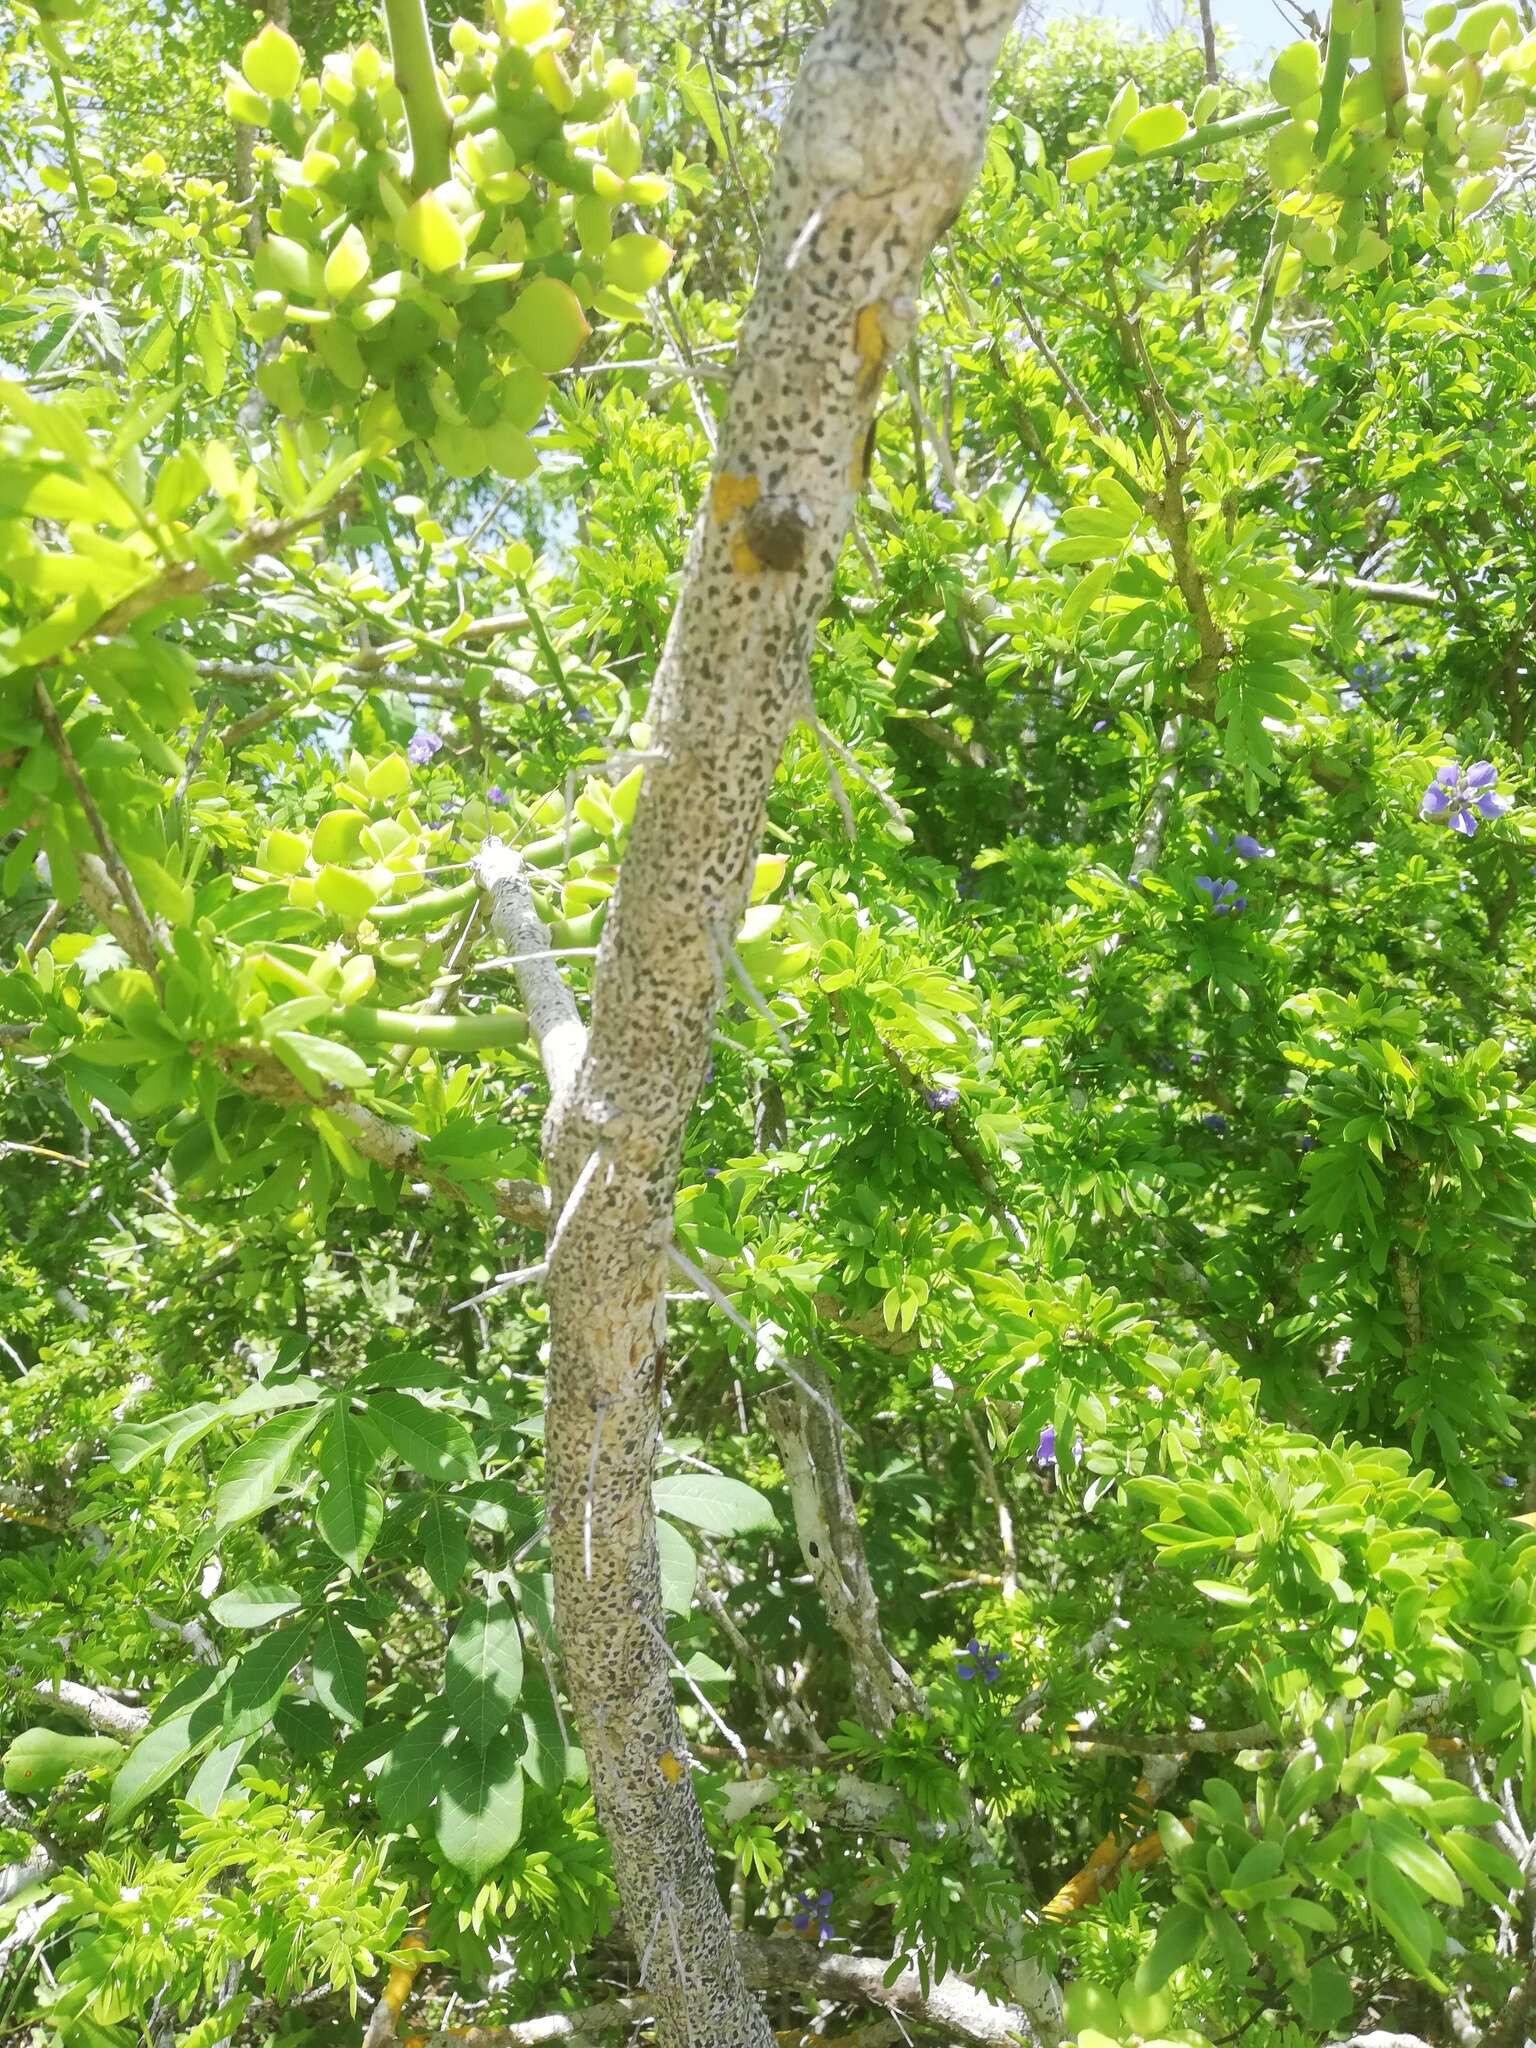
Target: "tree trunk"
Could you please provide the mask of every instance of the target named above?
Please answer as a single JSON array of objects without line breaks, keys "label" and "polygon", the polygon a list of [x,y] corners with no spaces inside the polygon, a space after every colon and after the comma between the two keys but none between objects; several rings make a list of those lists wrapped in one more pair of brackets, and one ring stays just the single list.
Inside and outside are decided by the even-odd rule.
[{"label": "tree trunk", "polygon": [[676,1175],[686,1120],[703,1075],[727,957],[746,904],[766,799],[786,732],[805,704],[808,654],[862,479],[865,445],[885,364],[907,345],[924,261],[969,189],[985,138],[987,87],[1014,0],[846,0],[807,55],[784,124],[756,295],[745,322],[731,402],[651,700],[653,752],[597,963],[589,1041],[573,1086],[553,1103],[546,1144],[553,1217],[548,1280],[551,1326],[546,1452],[547,1513],[562,1654],[624,1911],[665,2048],[772,2048],[768,2023],[744,1982],[683,1753],[663,1624],[651,1489],[665,1358],[665,1278]]}]

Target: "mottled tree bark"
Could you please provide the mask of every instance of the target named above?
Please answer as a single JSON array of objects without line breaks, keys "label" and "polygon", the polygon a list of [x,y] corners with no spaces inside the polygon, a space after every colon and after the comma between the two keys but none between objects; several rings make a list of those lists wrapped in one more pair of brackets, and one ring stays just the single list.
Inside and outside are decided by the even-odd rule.
[{"label": "mottled tree bark", "polygon": [[663,1625],[651,1490],[665,1359],[665,1273],[682,1132],[704,1071],[727,956],[746,904],[766,800],[786,732],[804,706],[809,651],[863,476],[864,452],[885,364],[907,345],[924,262],[972,183],[984,140],[988,83],[1015,0],[845,0],[806,57],[783,128],[757,292],[744,325],[731,401],[651,703],[653,752],[597,963],[589,1041],[573,1084],[552,1110],[546,1146],[553,1218],[548,1283],[551,1329],[546,1446],[547,1513],[562,1655],[625,1915],[666,2048],[771,2048],[771,2030],[743,1978],[686,1767]]}]

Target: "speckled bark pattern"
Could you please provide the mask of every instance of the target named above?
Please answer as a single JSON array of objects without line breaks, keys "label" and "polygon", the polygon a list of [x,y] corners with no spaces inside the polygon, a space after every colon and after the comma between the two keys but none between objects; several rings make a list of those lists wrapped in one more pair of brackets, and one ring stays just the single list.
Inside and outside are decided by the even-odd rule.
[{"label": "speckled bark pattern", "polygon": [[692,539],[680,596],[651,700],[654,751],[598,958],[588,1050],[547,1149],[553,1213],[560,1219],[548,1283],[551,1329],[546,1448],[547,1507],[561,1649],[625,1914],[666,2048],[771,2048],[772,2034],[736,1959],[683,1749],[664,1641],[651,1487],[664,1365],[666,1256],[682,1130],[703,1075],[725,961],[747,900],[767,793],[788,727],[803,705],[809,644],[845,537],[883,364],[906,344],[925,258],[972,182],[984,141],[988,82],[1015,0],[845,0],[806,58],[783,130],[756,297],[747,319],[712,485]]}]

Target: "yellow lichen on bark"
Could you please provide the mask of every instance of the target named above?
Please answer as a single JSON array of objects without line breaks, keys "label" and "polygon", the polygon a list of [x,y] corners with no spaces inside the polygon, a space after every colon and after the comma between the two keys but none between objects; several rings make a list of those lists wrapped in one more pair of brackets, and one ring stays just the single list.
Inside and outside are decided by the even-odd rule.
[{"label": "yellow lichen on bark", "polygon": [[881,316],[881,305],[877,301],[860,308],[855,319],[854,345],[861,364],[857,386],[863,394],[871,391],[883,375],[886,359],[886,342]]},{"label": "yellow lichen on bark", "polygon": [[711,512],[716,523],[724,525],[738,512],[750,509],[757,501],[760,491],[759,480],[753,476],[738,476],[723,471],[715,480],[710,495]]}]

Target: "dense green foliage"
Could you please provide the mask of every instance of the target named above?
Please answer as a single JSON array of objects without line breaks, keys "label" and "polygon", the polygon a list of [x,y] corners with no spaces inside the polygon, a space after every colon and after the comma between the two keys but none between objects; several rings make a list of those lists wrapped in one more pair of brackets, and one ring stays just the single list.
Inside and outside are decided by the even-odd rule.
[{"label": "dense green foliage", "polygon": [[[1403,147],[1374,153],[1370,208],[1346,189],[1384,117],[1360,87],[1343,157],[1278,165],[1259,88],[1205,85],[1199,49],[1081,24],[1011,49],[981,181],[935,261],[919,341],[888,385],[858,522],[813,657],[815,714],[789,746],[685,1167],[659,1506],[670,1626],[694,1771],[739,1929],[801,1931],[1007,1993],[1028,1956],[1075,1985],[1071,2031],[1314,2044],[1373,2025],[1502,2047],[1529,1962],[1528,1830],[1536,1826],[1536,1362],[1530,1346],[1536,1206],[1534,823],[1523,791],[1535,703],[1536,230],[1521,201],[1523,72],[1510,57],[1499,132],[1450,150],[1420,51]],[[224,7],[159,22],[149,80],[133,11],[103,0],[87,22],[16,20],[0,99],[0,1216],[0,1863],[51,1860],[0,1909],[0,2034],[77,2048],[358,2040],[393,1960],[419,1962],[412,2015],[525,2019],[634,1981],[565,1698],[540,1527],[542,1297],[496,1278],[535,1263],[543,1080],[467,866],[493,830],[525,846],[554,948],[582,993],[644,769],[646,700],[711,456],[778,107],[817,10],[722,7],[692,29],[584,3],[572,52],[559,162],[485,163],[399,245],[432,362],[393,412],[398,367],[309,344],[356,289],[277,290],[245,232],[369,235],[369,263],[400,224],[386,199],[293,199],[311,109],[242,167],[222,102],[252,21]],[[886,1732],[857,1725],[847,1656],[805,1574],[766,1398],[798,1356],[822,1366],[838,1399],[885,1636],[921,1699]],[[474,293],[500,321],[525,256],[584,308],[585,355],[475,350]],[[305,74],[377,24],[317,5],[293,16]],[[485,432],[538,372],[506,480],[480,467]],[[1110,1833],[1131,1869],[1046,1909]],[[444,62],[492,65],[536,0]],[[593,195],[644,253],[616,284]],[[60,1678],[130,1711],[117,1728],[41,1688]],[[463,268],[481,228],[502,240],[486,279]]]}]

